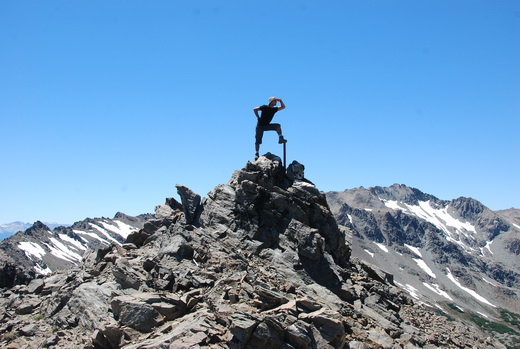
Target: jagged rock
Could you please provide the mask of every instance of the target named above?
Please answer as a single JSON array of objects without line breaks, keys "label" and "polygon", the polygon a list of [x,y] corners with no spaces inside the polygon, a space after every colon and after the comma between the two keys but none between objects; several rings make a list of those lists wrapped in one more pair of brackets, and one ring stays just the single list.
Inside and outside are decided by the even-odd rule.
[{"label": "jagged rock", "polygon": [[374,265],[369,265],[369,264],[365,262],[361,264],[360,263],[361,268],[367,273],[370,278],[378,280],[378,281],[393,284],[393,275],[390,274],[386,272]]},{"label": "jagged rock", "polygon": [[238,313],[229,318],[230,324],[229,329],[231,333],[238,341],[245,344],[249,341],[253,333],[259,322],[255,319],[250,316],[243,314]]},{"label": "jagged rock", "polygon": [[171,217],[173,218],[175,214],[175,212],[170,206],[166,205],[157,205],[155,208],[155,214],[156,218],[162,218]]},{"label": "jagged rock", "polygon": [[271,348],[280,348],[284,343],[284,330],[281,324],[275,319],[267,317],[261,322],[256,327],[252,335],[249,345],[254,347]]},{"label": "jagged rock", "polygon": [[311,322],[319,331],[322,337],[329,343],[335,347],[339,348],[344,346],[345,339],[345,329],[341,320],[341,316],[337,313],[328,311],[324,309],[319,309],[319,310],[299,316],[300,319],[307,322]]},{"label": "jagged rock", "polygon": [[200,212],[202,208],[201,203],[201,197],[188,188],[184,186],[177,184],[176,186],[178,194],[181,198],[182,205],[185,217],[185,224],[194,224],[197,222]]},{"label": "jagged rock", "polygon": [[307,348],[312,344],[312,340],[309,336],[309,332],[305,330],[306,324],[302,323],[293,323],[286,329],[286,333],[287,341],[291,344],[296,348]]},{"label": "jagged rock", "polygon": [[287,175],[290,180],[295,181],[299,181],[304,180],[304,169],[305,169],[304,165],[303,165],[296,161],[294,161],[288,166],[287,171]]}]

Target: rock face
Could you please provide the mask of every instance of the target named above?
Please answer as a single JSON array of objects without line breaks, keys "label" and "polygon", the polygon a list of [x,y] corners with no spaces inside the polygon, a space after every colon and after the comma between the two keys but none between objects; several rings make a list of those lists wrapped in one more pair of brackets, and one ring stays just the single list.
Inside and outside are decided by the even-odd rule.
[{"label": "rock face", "polygon": [[30,284],[3,290],[1,301],[0,331],[2,335],[0,346],[16,348],[26,347],[73,348],[285,348],[423,348],[447,347],[502,348],[501,344],[472,327],[443,317],[417,305],[393,283],[393,277],[380,269],[352,258],[348,230],[338,226],[322,193],[307,181],[291,181],[279,160],[261,157],[234,174],[228,183],[217,186],[200,205],[190,203],[193,195],[181,195],[182,205],[171,198],[158,208],[156,219],[148,221],[140,230],[130,234],[125,243],[88,252],[82,264],[73,269],[55,273]]}]

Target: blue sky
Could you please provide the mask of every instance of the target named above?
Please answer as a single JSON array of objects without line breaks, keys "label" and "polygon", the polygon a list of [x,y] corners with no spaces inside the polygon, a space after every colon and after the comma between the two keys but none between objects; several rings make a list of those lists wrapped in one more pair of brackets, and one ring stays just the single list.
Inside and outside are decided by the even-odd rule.
[{"label": "blue sky", "polygon": [[[69,223],[89,217],[112,217],[118,210],[131,215],[150,212],[167,197],[176,197],[175,183],[183,184],[203,196],[254,158],[254,109],[273,95],[283,99],[288,108],[275,116],[289,141],[287,158],[305,164],[307,177],[323,191],[403,183],[448,201],[461,196],[476,198],[491,209],[520,208],[520,2],[515,0],[313,1],[149,1],[121,0],[57,1],[5,0],[0,3],[0,176],[0,223],[38,220]],[[261,151],[282,154],[274,132],[266,133]]]}]

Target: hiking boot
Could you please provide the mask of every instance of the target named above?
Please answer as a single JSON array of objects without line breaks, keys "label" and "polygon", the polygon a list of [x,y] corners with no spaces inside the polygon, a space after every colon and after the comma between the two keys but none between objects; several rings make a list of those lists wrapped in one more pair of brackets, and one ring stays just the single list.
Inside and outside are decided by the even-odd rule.
[{"label": "hiking boot", "polygon": [[279,140],[278,143],[281,144],[287,143],[287,142],[286,138],[285,140],[283,136],[279,136]]},{"label": "hiking boot", "polygon": [[255,152],[255,161],[258,160],[259,156],[259,155],[258,151],[256,154]]}]

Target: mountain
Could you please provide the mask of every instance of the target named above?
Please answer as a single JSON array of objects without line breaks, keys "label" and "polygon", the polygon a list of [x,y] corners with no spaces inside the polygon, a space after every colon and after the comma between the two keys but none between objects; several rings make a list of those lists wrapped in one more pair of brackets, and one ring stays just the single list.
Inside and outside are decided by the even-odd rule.
[{"label": "mountain", "polygon": [[24,231],[32,226],[33,225],[29,223],[25,223],[18,221],[14,222],[5,224],[0,224],[0,241],[20,231]]},{"label": "mountain", "polygon": [[[0,224],[0,241],[4,240],[6,238],[15,234],[20,231],[24,231],[28,229],[33,225],[29,223],[25,223],[18,221],[10,223],[6,224]],[[59,226],[68,226],[67,224],[49,223],[44,223],[49,229],[53,229]]]},{"label": "mountain", "polygon": [[89,249],[104,248],[114,243],[120,246],[130,233],[141,228],[150,215],[144,215],[137,217],[128,216],[122,213],[117,213],[113,219],[104,218],[86,219],[68,227],[62,226],[57,227],[52,230],[47,225],[38,221],[25,231],[21,231],[14,235],[0,242],[0,287],[11,287],[20,283],[25,283],[39,275],[45,275],[57,270],[70,268],[81,262],[84,253]]},{"label": "mountain", "polygon": [[520,229],[520,209],[511,208],[511,209],[502,210],[496,211],[498,214],[502,216],[512,224],[518,229]]},{"label": "mountain", "polygon": [[125,243],[111,245],[85,254],[83,263],[33,280],[27,284],[1,290],[0,347],[100,348],[260,348],[264,349],[321,348],[506,348],[501,343],[473,323],[460,321],[417,303],[397,286],[392,276],[379,268],[351,257],[351,230],[338,225],[323,194],[295,168],[303,169],[303,165],[293,162],[286,171],[277,157],[267,155],[235,172],[228,183],[219,185],[204,199],[184,186],[176,185],[182,203],[168,197],[164,205],[158,205],[155,218],[146,222],[143,228],[128,235]]},{"label": "mountain", "polygon": [[396,184],[389,187],[357,188],[339,192],[327,192],[327,199],[331,209],[339,224],[353,231],[352,252],[353,256],[373,264],[394,276],[395,283],[408,292],[417,301],[448,314],[462,315],[490,322],[504,320],[511,313],[520,314],[520,226],[514,222],[516,210],[504,212],[493,212],[477,200],[462,197],[451,201],[440,200],[417,189]]}]

